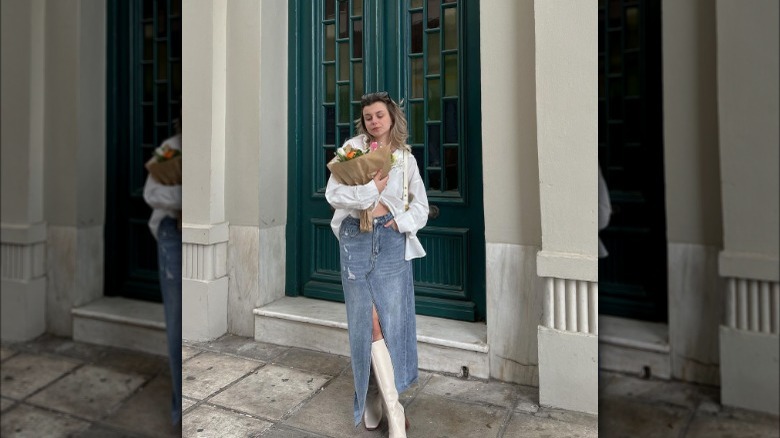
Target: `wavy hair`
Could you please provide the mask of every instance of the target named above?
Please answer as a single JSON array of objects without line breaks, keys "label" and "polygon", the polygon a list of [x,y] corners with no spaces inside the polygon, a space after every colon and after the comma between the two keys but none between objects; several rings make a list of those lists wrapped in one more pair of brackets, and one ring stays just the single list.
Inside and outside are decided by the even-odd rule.
[{"label": "wavy hair", "polygon": [[[376,92],[363,95],[361,99],[361,114],[359,118],[354,121],[357,134],[366,136],[370,141],[374,138],[368,133],[362,113],[362,109],[375,103],[380,102],[385,103],[392,120],[392,125],[389,134],[389,142],[399,148],[410,150],[409,146],[406,143],[408,136],[407,122],[404,111],[401,105],[392,100],[387,92]],[[404,104],[402,99],[401,104]]]}]

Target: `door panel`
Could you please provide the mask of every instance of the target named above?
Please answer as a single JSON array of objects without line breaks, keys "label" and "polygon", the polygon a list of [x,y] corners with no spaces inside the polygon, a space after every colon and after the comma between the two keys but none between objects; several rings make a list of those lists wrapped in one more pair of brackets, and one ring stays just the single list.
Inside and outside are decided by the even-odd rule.
[{"label": "door panel", "polygon": [[601,0],[599,10],[599,160],[610,194],[613,210],[609,227],[599,233],[610,255],[599,262],[600,313],[654,321],[667,321],[667,269],[663,164],[663,136],[662,115],[660,2],[644,0]]},{"label": "door panel", "polygon": [[129,2],[108,2],[108,87],[107,195],[105,268],[106,272],[105,294],[160,302],[156,243],[147,225],[151,210],[143,200],[143,187],[147,174],[143,165],[158,145],[174,133],[174,122],[179,116],[179,97],[181,93],[181,0],[137,0]]},{"label": "door panel", "polygon": [[[360,97],[366,92],[386,90],[397,100],[403,99],[409,125],[409,141],[427,188],[430,203],[438,213],[418,235],[429,255],[414,261],[415,285],[418,313],[467,320],[484,319],[484,222],[482,207],[479,117],[478,4],[474,2],[407,1],[395,2],[323,0],[319,2],[297,2],[293,11],[301,29],[296,68],[301,85],[292,91],[306,90],[305,84],[311,84],[310,93],[302,92],[294,98],[302,107],[290,116],[304,132],[298,132],[290,157],[299,157],[294,170],[291,166],[291,207],[288,218],[296,223],[288,239],[288,271],[287,294],[342,301],[338,244],[330,229],[331,208],[323,198],[328,175],[326,165],[342,142],[354,134],[354,120],[360,117]],[[471,38],[462,37],[464,26],[469,26]],[[308,41],[316,50],[306,53]],[[310,40],[306,29],[313,29]]]}]

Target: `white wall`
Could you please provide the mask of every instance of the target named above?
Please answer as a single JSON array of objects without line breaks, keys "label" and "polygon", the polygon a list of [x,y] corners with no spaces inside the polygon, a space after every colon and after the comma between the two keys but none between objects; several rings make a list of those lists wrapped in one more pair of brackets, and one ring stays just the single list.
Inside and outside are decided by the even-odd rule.
[{"label": "white wall", "polygon": [[726,276],[778,281],[780,276],[779,258],[780,232],[778,159],[780,155],[778,124],[780,113],[778,81],[778,2],[771,0],[756,0],[748,4],[735,0],[717,0],[718,49],[717,60],[718,97],[724,229],[724,252],[721,256],[721,274]]},{"label": "white wall", "polygon": [[674,378],[710,384],[719,384],[718,329],[722,314],[721,298],[724,284],[717,271],[717,256],[722,244],[721,198],[718,142],[715,3],[706,0],[680,2],[668,0],[662,3],[662,21],[664,164],[668,250],[668,313],[671,372]]},{"label": "white wall", "polygon": [[242,336],[254,336],[254,316],[251,310],[284,296],[285,250],[285,230],[287,207],[287,105],[288,96],[287,73],[287,20],[288,6],[286,1],[260,2],[243,0],[228,3],[227,106],[226,180],[225,185],[226,214],[230,227],[230,239],[228,256],[229,286],[228,331]]}]

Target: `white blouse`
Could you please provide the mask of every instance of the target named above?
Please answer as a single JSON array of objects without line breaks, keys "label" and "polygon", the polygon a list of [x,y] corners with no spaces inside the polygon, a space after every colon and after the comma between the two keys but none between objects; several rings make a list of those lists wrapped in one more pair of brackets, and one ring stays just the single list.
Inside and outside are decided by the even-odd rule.
[{"label": "white blouse", "polygon": [[[177,211],[182,211],[182,185],[163,185],[156,180],[149,174],[146,180],[143,193],[144,201],[154,209],[148,223],[149,229],[156,240],[160,222],[167,216],[177,218]],[[177,135],[166,140],[157,148],[160,149],[167,144],[173,149],[181,150],[181,136]]]},{"label": "white blouse", "polygon": [[[405,260],[423,257],[427,254],[415,234],[426,225],[429,211],[427,195],[414,155],[408,154],[407,170],[409,197],[409,210],[404,211],[403,194],[403,167],[404,157],[403,150],[399,149],[392,153],[396,161],[390,171],[387,184],[381,195],[373,179],[364,185],[350,186],[339,183],[332,175],[327,184],[325,196],[330,205],[336,209],[331,224],[332,230],[338,240],[340,225],[347,216],[358,218],[361,210],[373,208],[380,202],[388,207],[393,216],[399,231],[406,234]],[[348,140],[345,144],[350,143],[356,148],[364,149],[364,139],[362,135]]]}]

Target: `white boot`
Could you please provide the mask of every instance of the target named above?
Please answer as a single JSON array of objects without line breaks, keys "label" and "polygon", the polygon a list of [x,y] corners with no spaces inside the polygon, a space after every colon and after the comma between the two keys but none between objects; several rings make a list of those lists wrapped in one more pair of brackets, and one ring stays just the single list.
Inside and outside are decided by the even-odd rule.
[{"label": "white boot", "polygon": [[370,377],[363,419],[365,428],[371,431],[377,429],[383,416],[382,401],[374,376]]},{"label": "white boot", "polygon": [[374,375],[385,405],[385,412],[388,420],[389,432],[389,438],[406,438],[405,421],[406,421],[403,407],[399,401],[394,379],[394,371],[388,349],[383,339],[372,342],[371,354],[371,358]]}]

